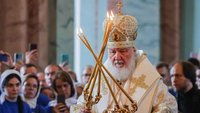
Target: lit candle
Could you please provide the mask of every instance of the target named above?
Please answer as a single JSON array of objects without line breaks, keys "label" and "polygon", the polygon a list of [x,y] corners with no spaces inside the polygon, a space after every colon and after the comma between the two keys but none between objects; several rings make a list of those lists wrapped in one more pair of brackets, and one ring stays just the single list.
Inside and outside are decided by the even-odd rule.
[{"label": "lit candle", "polygon": [[104,32],[104,36],[107,29],[109,21],[109,13],[107,11],[107,16],[105,25]]},{"label": "lit candle", "polygon": [[82,30],[80,27],[78,30],[77,28],[77,34],[79,37],[80,38],[81,38]]},{"label": "lit candle", "polygon": [[114,15],[112,11],[111,10],[111,15],[114,19]]},{"label": "lit candle", "polygon": [[81,28],[80,29],[80,33],[83,34],[83,32]]},{"label": "lit candle", "polygon": [[113,18],[114,16],[111,10],[111,15],[109,16],[108,23],[108,27],[106,33],[107,31],[106,35],[108,36],[111,30]]},{"label": "lit candle", "polygon": [[107,20],[109,17],[109,13],[107,11]]},{"label": "lit candle", "polygon": [[80,35],[82,36],[81,39],[83,37],[85,39],[87,38],[85,36],[82,29],[80,27]]},{"label": "lit candle", "polygon": [[105,39],[107,39],[110,33],[112,25],[113,25],[113,20],[114,16],[111,10],[111,15],[109,16],[108,23],[105,35]]}]

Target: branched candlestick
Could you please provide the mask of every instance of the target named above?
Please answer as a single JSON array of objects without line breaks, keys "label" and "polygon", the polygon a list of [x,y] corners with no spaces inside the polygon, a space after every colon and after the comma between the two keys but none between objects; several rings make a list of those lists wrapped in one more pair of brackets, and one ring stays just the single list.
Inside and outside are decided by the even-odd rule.
[{"label": "branched candlestick", "polygon": [[[81,40],[92,54],[96,61],[96,64],[93,70],[87,85],[84,91],[84,99],[86,104],[85,105],[85,109],[84,107],[85,112],[92,113],[92,107],[93,105],[98,103],[101,98],[100,92],[101,86],[101,76],[103,77],[114,101],[115,102],[115,106],[114,109],[110,110],[105,110],[104,113],[135,113],[137,110],[137,104],[126,92],[119,84],[105,67],[102,63],[102,61],[104,54],[105,50],[108,40],[109,35],[113,26],[112,19],[113,21],[114,16],[112,12],[111,13],[110,17],[108,13],[107,14],[107,18],[104,33],[104,37],[102,47],[99,56],[97,57],[91,47],[87,39],[83,33],[83,32],[80,28],[80,32],[78,35]],[[119,88],[129,100],[131,103],[131,107],[130,109],[128,105],[119,105],[119,104],[110,85],[109,84],[107,77],[105,75],[105,71],[109,76]],[[94,87],[97,82],[98,87],[96,96],[93,98],[92,94],[93,94]],[[98,80],[98,81],[95,80],[99,79]]]}]

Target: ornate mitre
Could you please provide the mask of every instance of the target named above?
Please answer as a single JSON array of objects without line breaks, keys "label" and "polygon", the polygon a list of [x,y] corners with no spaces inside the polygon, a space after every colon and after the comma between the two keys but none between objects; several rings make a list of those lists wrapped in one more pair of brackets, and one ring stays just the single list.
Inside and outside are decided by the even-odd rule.
[{"label": "ornate mitre", "polygon": [[116,15],[113,19],[113,25],[110,33],[109,38],[107,45],[108,48],[122,48],[131,47],[135,47],[134,43],[134,39],[135,40],[137,35],[138,23],[135,17],[129,15],[125,15],[120,14]]}]

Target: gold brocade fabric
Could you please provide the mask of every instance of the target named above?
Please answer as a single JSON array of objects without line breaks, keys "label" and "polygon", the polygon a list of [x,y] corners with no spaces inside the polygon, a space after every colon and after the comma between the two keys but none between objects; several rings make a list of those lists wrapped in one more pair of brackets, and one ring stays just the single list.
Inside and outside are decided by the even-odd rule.
[{"label": "gold brocade fabric", "polygon": [[[146,77],[147,76],[143,75],[139,77],[138,78],[134,77],[133,78],[128,80],[128,81],[125,82],[127,83],[122,83],[122,85],[121,85],[126,91],[129,95],[133,95],[138,87],[140,88],[144,88],[142,89],[147,90],[149,86],[145,83],[145,79]],[[112,86],[113,92],[114,90],[115,97],[117,97],[117,102],[118,100],[119,104],[124,105],[131,105],[131,104],[127,97],[122,92],[115,84],[111,84]],[[109,96],[108,104],[109,103],[107,110],[108,109],[113,109],[113,108],[115,104],[110,94]],[[125,87],[128,86],[128,88]]]}]

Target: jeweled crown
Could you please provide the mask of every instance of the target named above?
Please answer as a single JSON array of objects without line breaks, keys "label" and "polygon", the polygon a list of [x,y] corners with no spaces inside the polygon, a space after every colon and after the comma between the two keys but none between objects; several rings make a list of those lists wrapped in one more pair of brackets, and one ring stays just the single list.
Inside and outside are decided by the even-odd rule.
[{"label": "jeweled crown", "polygon": [[129,15],[125,15],[120,14],[116,15],[113,19],[113,25],[110,33],[109,38],[107,45],[108,48],[120,48],[133,47],[135,46],[134,43],[135,38],[136,40],[137,35],[138,23],[135,17]]}]

